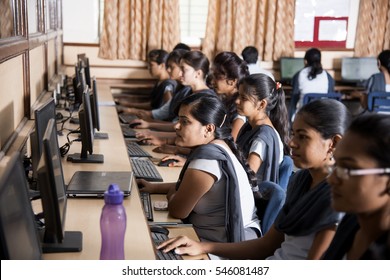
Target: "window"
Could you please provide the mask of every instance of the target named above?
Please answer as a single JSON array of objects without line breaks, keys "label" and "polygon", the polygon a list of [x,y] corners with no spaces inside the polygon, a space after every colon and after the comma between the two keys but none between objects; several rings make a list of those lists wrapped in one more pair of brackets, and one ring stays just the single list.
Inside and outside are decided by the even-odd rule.
[{"label": "window", "polygon": [[359,1],[343,0],[329,0],[325,1],[315,0],[296,0],[295,21],[295,32],[294,37],[296,47],[315,47],[338,48],[353,48],[356,29],[356,24],[359,5]]},{"label": "window", "polygon": [[103,10],[100,10],[101,4],[105,1],[101,0],[67,0],[62,2],[63,16],[63,35],[64,33],[63,42],[84,43],[98,43],[99,41],[100,31],[99,27],[100,21],[99,16],[100,12],[103,19]]},{"label": "window", "polygon": [[[103,26],[104,10],[104,0],[67,0],[62,2],[63,14],[63,20],[64,42],[81,43],[99,43],[99,40]],[[185,43],[191,46],[201,46],[201,39],[205,37],[205,33],[208,9],[208,0],[199,0],[195,1],[187,0],[179,0],[180,14],[180,22],[181,42]]]},{"label": "window", "polygon": [[187,0],[180,0],[179,7],[180,5],[180,23],[181,41],[191,46],[201,46],[201,41],[205,36],[206,24],[207,20],[208,8],[208,0],[199,0],[195,1]]}]

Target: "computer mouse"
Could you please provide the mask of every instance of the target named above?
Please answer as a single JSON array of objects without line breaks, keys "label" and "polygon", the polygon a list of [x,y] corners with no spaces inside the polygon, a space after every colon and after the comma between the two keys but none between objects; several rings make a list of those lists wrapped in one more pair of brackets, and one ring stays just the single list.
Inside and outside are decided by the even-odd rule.
[{"label": "computer mouse", "polygon": [[141,146],[144,146],[149,145],[146,141],[150,139],[141,139],[143,140],[138,140],[136,143]]},{"label": "computer mouse", "polygon": [[56,113],[56,119],[58,120],[62,120],[63,118],[63,114],[61,112],[57,112],[59,113]]},{"label": "computer mouse", "polygon": [[170,234],[169,233],[169,230],[166,228],[162,226],[156,225],[152,225],[150,226],[150,230],[151,232],[160,233],[166,235]]},{"label": "computer mouse", "polygon": [[139,122],[135,122],[130,124],[129,125],[130,128],[134,128],[142,123]]},{"label": "computer mouse", "polygon": [[171,164],[169,163],[173,163],[178,162],[178,160],[172,159],[169,159],[165,160],[161,160],[158,164],[158,166],[162,166],[167,167]]}]

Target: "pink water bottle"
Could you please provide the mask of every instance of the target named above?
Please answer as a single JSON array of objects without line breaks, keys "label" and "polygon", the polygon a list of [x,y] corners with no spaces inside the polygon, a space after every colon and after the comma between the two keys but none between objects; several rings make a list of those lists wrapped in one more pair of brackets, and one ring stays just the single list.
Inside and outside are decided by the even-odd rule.
[{"label": "pink water bottle", "polygon": [[103,208],[100,220],[100,224],[102,243],[101,245],[100,260],[124,260],[124,240],[126,228],[126,214],[123,205],[123,193],[117,184],[111,184],[108,188],[104,195],[105,204]]}]

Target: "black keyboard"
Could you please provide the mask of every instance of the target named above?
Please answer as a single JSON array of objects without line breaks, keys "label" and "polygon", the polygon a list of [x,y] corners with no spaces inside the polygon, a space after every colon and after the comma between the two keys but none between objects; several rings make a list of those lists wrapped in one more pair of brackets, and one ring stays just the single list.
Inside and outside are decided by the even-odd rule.
[{"label": "black keyboard", "polygon": [[135,119],[137,119],[137,116],[133,115],[125,114],[121,113],[123,114],[118,114],[118,116],[121,122],[125,124],[127,124],[134,120]]},{"label": "black keyboard", "polygon": [[152,157],[149,153],[142,149],[136,142],[132,141],[126,141],[126,144],[129,158],[130,157]]},{"label": "black keyboard", "polygon": [[[156,248],[157,259],[160,260],[183,260],[182,256],[176,254],[172,251],[166,253],[161,250],[157,250]],[[152,239],[155,246],[157,246],[164,241],[168,239],[168,236],[164,234],[156,232],[151,232]]]},{"label": "black keyboard", "polygon": [[144,192],[140,192],[140,195],[141,203],[143,206],[144,212],[146,217],[148,221],[153,221],[153,213],[151,200],[150,193]]},{"label": "black keyboard", "polygon": [[122,124],[121,127],[123,135],[126,138],[136,138],[136,131],[134,129],[130,128],[128,124]]},{"label": "black keyboard", "polygon": [[147,159],[130,158],[132,166],[133,172],[137,179],[144,179],[148,181],[160,182],[164,181],[163,180],[161,176],[152,162],[148,159]]}]

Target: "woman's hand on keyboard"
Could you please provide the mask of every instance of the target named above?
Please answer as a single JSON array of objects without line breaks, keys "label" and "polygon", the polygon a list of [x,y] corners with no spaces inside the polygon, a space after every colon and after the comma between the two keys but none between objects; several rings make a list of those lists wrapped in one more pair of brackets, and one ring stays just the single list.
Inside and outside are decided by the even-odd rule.
[{"label": "woman's hand on keyboard", "polygon": [[158,246],[157,249],[161,250],[161,248],[164,252],[168,252],[172,250],[176,253],[176,254],[181,255],[185,254],[193,256],[206,253],[203,247],[205,243],[198,242],[191,239],[186,236],[179,236],[165,241]]},{"label": "woman's hand on keyboard", "polygon": [[138,129],[139,128],[149,128],[149,122],[142,119],[135,119],[129,123],[129,125],[134,124],[132,123],[136,124],[136,128]]},{"label": "woman's hand on keyboard", "polygon": [[144,144],[151,145],[159,146],[163,144],[164,144],[165,141],[162,139],[149,133],[136,133],[136,137],[140,142],[141,140]]},{"label": "woman's hand on keyboard", "polygon": [[137,179],[136,181],[139,189],[143,191],[143,192],[156,193],[156,184],[151,183],[143,179]]}]

